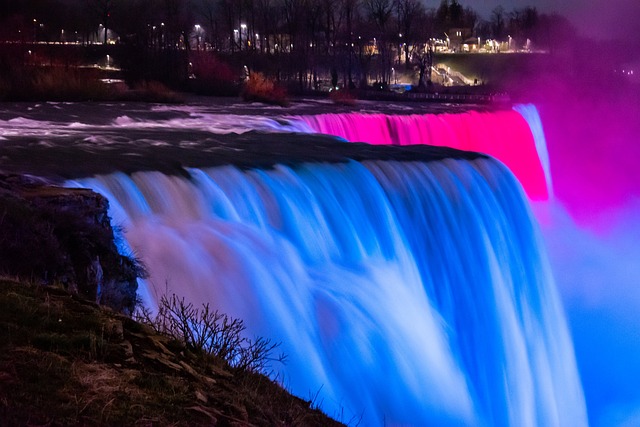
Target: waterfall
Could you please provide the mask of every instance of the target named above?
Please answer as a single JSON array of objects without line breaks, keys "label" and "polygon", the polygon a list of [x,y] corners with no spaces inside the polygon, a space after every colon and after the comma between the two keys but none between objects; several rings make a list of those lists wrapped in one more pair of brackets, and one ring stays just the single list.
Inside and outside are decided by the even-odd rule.
[{"label": "waterfall", "polygon": [[537,154],[542,167],[547,185],[547,191],[549,198],[553,198],[553,187],[551,173],[550,162],[545,135],[543,130],[542,121],[537,109],[533,104],[520,104],[513,107],[527,122],[532,133],[534,140]]},{"label": "waterfall", "polygon": [[297,116],[293,122],[300,121],[315,132],[337,136],[352,142],[365,142],[378,145],[405,145],[422,144],[449,147],[488,154],[506,164],[522,184],[530,200],[545,200],[551,193],[551,180],[542,125],[534,105],[519,105],[512,110],[489,112],[468,111],[464,113],[395,115],[350,113]]},{"label": "waterfall", "polygon": [[[535,223],[518,182],[504,165],[490,158],[424,162],[378,161],[277,165],[271,169],[241,169],[231,166],[188,169],[189,177],[168,175],[158,172],[113,173],[77,181],[109,198],[114,223],[124,227],[127,246],[141,258],[152,275],[142,286],[147,304],[153,304],[159,293],[172,291],[199,305],[204,302],[246,322],[249,333],[280,341],[289,363],[278,368],[277,377],[292,392],[304,398],[317,395],[317,402],[326,413],[347,422],[361,418],[362,425],[587,426],[585,406],[568,330]],[[519,132],[523,118],[511,110],[494,119],[480,113],[467,113],[467,117],[386,118],[386,122],[404,123],[385,128],[401,141],[411,141],[415,133],[449,135],[449,141],[470,141],[460,136],[471,131],[471,121],[481,128],[478,145],[459,148],[489,147],[495,134]],[[356,127],[382,133],[386,131],[367,126],[365,116],[341,118],[360,121]],[[418,119],[435,123],[425,130],[411,124]],[[535,149],[530,130],[521,150]],[[518,124],[496,124],[506,116]],[[533,181],[527,191],[543,191]],[[364,139],[354,135],[340,135],[348,139]]]}]

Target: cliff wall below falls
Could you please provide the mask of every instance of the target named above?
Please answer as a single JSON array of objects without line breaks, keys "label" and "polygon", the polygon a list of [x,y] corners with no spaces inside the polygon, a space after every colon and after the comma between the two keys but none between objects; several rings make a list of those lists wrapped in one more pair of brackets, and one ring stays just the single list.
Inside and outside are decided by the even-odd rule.
[{"label": "cliff wall below falls", "polygon": [[100,303],[126,313],[133,310],[136,302],[137,278],[144,275],[144,269],[132,258],[119,254],[114,241],[114,232],[108,216],[108,200],[95,192],[84,189],[72,189],[50,186],[38,180],[18,175],[0,175],[0,274],[15,277],[42,284],[59,285],[83,298]]}]

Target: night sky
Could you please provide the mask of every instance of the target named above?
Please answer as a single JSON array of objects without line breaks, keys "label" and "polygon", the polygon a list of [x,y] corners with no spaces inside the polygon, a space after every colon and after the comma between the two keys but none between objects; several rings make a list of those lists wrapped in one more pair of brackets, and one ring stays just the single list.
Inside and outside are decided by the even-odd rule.
[{"label": "night sky", "polygon": [[[632,38],[640,39],[640,35],[637,30],[640,19],[640,0],[461,0],[460,2],[464,7],[469,6],[478,12],[483,18],[488,19],[492,11],[496,6],[501,5],[508,12],[514,9],[529,6],[536,7],[541,14],[555,12],[565,16],[573,23],[581,35],[590,36],[597,39]],[[428,6],[440,4],[437,0],[426,0]]]}]

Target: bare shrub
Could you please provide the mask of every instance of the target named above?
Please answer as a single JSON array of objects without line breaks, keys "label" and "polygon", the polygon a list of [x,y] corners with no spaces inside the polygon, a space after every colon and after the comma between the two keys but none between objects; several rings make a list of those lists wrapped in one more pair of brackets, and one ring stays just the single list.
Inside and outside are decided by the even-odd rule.
[{"label": "bare shrub", "polygon": [[81,101],[109,99],[111,95],[107,86],[99,80],[97,75],[75,68],[50,66],[48,67],[25,67],[14,70],[10,98],[17,100],[32,100]]},{"label": "bare shrub", "polygon": [[355,106],[357,99],[355,93],[346,89],[340,89],[336,90],[332,90],[329,94],[329,99],[335,104],[345,106]]},{"label": "bare shrub", "polygon": [[170,89],[164,84],[158,81],[150,80],[152,81],[141,81],[134,85],[131,90],[125,90],[116,94],[116,99],[127,101],[149,102],[166,103],[184,103],[184,97],[180,94]]},{"label": "bare shrub", "polygon": [[252,72],[245,84],[242,94],[242,96],[245,101],[255,101],[278,105],[287,106],[289,103],[286,91],[283,87],[280,86],[272,79],[259,72]]},{"label": "bare shrub", "polygon": [[281,345],[263,337],[250,339],[243,335],[246,328],[243,321],[211,309],[208,303],[199,308],[172,293],[170,297],[162,296],[160,300],[157,314],[153,315],[148,309],[140,308],[135,315],[135,319],[153,327],[156,332],[166,335],[181,342],[192,351],[201,352],[218,358],[226,362],[231,368],[259,373],[266,373],[273,361],[284,362],[286,357],[281,354],[274,357],[273,352]]},{"label": "bare shrub", "polygon": [[210,52],[191,52],[190,56],[192,69],[192,73],[194,78],[190,81],[191,85],[191,90],[198,94],[222,96],[238,96],[239,92],[239,77],[240,73],[235,71],[224,61]]},{"label": "bare shrub", "polygon": [[29,56],[27,61],[23,62],[16,58],[6,59],[0,59],[0,78],[2,82],[0,90],[2,99],[12,101],[29,101],[50,100],[59,101],[63,100],[74,101],[101,100],[110,97],[109,88],[100,79],[98,72],[87,68],[67,67],[60,65],[53,65],[51,60],[49,65],[41,65],[43,61],[34,54]]}]

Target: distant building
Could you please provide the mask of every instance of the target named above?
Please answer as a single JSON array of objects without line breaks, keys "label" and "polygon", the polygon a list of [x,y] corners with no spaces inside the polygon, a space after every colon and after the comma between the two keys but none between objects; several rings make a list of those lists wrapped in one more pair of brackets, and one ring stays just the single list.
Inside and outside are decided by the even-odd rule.
[{"label": "distant building", "polygon": [[451,51],[458,52],[462,51],[464,41],[472,37],[473,33],[471,28],[450,28],[448,35],[449,48]]},{"label": "distant building", "polygon": [[479,43],[479,39],[476,37],[471,37],[466,39],[462,42],[462,43],[460,51],[463,52],[477,53],[478,52],[480,47]]}]

